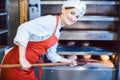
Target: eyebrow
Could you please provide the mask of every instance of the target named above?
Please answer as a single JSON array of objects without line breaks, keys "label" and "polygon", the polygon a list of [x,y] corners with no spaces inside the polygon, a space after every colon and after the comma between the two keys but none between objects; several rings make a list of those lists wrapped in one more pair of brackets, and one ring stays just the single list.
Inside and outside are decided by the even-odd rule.
[{"label": "eyebrow", "polygon": [[73,9],[75,7],[65,7],[65,9]]}]

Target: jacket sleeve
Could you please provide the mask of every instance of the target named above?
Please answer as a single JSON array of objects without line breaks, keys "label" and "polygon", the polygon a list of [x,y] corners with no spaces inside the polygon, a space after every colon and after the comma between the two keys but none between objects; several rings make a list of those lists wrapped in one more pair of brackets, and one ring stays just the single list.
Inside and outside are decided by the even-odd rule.
[{"label": "jacket sleeve", "polygon": [[54,63],[59,62],[61,58],[61,56],[60,55],[56,53],[56,48],[57,50],[58,43],[55,44],[55,45],[48,49],[47,55],[48,59]]}]

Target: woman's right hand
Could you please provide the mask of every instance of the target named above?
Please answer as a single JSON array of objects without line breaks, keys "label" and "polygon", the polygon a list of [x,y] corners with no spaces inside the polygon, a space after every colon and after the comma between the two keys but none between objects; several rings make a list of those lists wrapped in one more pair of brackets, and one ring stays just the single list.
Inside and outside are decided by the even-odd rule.
[{"label": "woman's right hand", "polygon": [[31,65],[28,60],[24,58],[25,59],[20,59],[20,63],[22,67],[21,69],[26,70],[27,70],[32,67],[31,66]]}]

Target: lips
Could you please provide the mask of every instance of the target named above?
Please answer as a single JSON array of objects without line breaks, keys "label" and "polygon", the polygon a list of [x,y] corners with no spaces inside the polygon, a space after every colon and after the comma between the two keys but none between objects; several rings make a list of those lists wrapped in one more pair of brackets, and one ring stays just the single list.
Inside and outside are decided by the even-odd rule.
[{"label": "lips", "polygon": [[67,24],[69,25],[73,25],[71,24],[75,23],[75,21],[68,17],[67,20]]}]

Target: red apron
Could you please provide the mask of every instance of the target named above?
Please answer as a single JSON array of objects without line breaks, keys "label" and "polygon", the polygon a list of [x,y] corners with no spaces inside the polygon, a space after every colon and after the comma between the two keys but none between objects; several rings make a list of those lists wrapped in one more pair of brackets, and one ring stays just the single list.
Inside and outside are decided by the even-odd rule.
[{"label": "red apron", "polygon": [[[57,24],[56,22],[56,27],[54,31],[54,32],[51,37],[45,40],[36,42],[28,42],[28,45],[26,49],[27,49],[26,52],[26,57],[27,59],[31,64],[36,63],[37,60],[39,60],[41,55],[46,53],[48,49],[49,48],[55,44],[57,41],[58,43],[58,39],[55,35],[56,30],[58,25],[58,20],[59,20],[58,16],[56,20]],[[19,68],[2,68],[1,70],[1,74],[2,80],[37,80],[33,67],[29,69],[30,70],[25,71]],[[19,53],[18,46],[16,46],[10,51],[8,51],[10,52],[6,54],[8,55],[6,55],[2,64],[20,64],[19,61]]]}]

